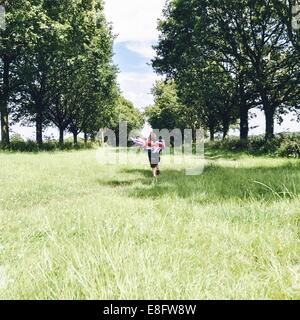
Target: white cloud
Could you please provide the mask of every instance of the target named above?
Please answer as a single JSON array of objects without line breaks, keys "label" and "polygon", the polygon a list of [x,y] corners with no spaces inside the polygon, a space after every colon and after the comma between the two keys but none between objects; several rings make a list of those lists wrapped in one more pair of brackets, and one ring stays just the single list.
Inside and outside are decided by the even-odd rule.
[{"label": "white cloud", "polygon": [[139,73],[129,72],[127,73],[123,73],[119,74],[118,81],[121,87],[124,96],[128,99],[134,103],[134,105],[140,109],[142,109],[147,106],[153,104],[153,97],[151,94],[151,89],[155,81],[158,79],[156,75],[152,73],[145,73],[147,74]]},{"label": "white cloud", "polygon": [[114,33],[118,35],[116,42],[122,42],[133,41],[133,42],[157,40],[158,35],[157,28],[157,20],[162,14],[162,10],[165,4],[166,0],[125,0],[106,0],[105,10],[108,21],[113,23],[113,27]]},{"label": "white cloud", "polygon": [[155,53],[154,49],[152,47],[152,42],[146,41],[134,41],[136,42],[131,41],[125,43],[126,48],[132,51],[137,53],[142,56],[148,59],[152,59],[154,57]]}]

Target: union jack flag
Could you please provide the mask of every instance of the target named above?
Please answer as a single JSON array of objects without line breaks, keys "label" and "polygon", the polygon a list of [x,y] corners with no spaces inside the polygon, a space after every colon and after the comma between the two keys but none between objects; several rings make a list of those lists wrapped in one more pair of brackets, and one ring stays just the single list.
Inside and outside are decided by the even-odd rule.
[{"label": "union jack flag", "polygon": [[140,138],[131,138],[132,141],[135,145],[140,147],[147,151],[151,151],[153,153],[159,153],[166,148],[165,143],[163,140],[158,141],[154,142],[151,140],[147,140]]}]

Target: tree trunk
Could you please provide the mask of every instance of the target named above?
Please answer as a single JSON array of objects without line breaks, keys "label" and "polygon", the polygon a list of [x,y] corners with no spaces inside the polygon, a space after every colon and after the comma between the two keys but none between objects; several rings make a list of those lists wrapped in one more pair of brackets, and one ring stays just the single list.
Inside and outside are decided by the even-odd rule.
[{"label": "tree trunk", "polygon": [[243,104],[244,105],[240,105],[240,111],[239,109],[240,115],[240,140],[242,140],[247,141],[249,136],[249,122],[248,111],[248,107]]},{"label": "tree trunk", "polygon": [[8,147],[10,143],[9,132],[9,114],[8,110],[9,92],[9,76],[10,62],[8,58],[4,58],[3,61],[3,90],[1,100],[0,110],[1,114],[1,134],[2,144],[4,147]]},{"label": "tree trunk", "polygon": [[213,126],[212,125],[209,129],[210,136],[210,140],[212,143],[215,139],[214,134],[215,136],[215,130]]},{"label": "tree trunk", "polygon": [[59,129],[59,144],[62,145],[64,144],[64,129],[60,128]]},{"label": "tree trunk", "polygon": [[87,132],[84,132],[84,143],[86,144],[88,141],[88,136]]},{"label": "tree trunk", "polygon": [[36,141],[39,146],[41,146],[43,143],[43,115],[41,111],[38,111],[36,117]]},{"label": "tree trunk", "polygon": [[270,105],[269,100],[266,94],[263,90],[261,90],[261,94],[262,102],[266,120],[266,127],[265,136],[266,140],[270,140],[270,139],[274,138],[274,122],[275,108],[274,108]]},{"label": "tree trunk", "polygon": [[247,105],[247,102],[245,90],[245,84],[244,75],[242,72],[239,77],[239,90],[240,100],[239,107],[240,127],[240,140],[243,141],[247,141],[249,136],[249,117],[248,113],[249,109]]},{"label": "tree trunk", "polygon": [[1,134],[2,144],[4,147],[8,147],[10,143],[9,132],[9,123],[7,106],[5,106],[5,102],[4,102],[1,108]]},{"label": "tree trunk", "polygon": [[96,136],[93,132],[91,135],[91,141],[94,142],[96,141]]},{"label": "tree trunk", "polygon": [[74,145],[77,145],[78,143],[78,135],[77,131],[72,133],[74,134],[73,135]]},{"label": "tree trunk", "polygon": [[274,138],[274,111],[271,109],[267,109],[265,110],[266,124],[266,132],[265,136],[266,140],[270,140],[270,139]]},{"label": "tree trunk", "polygon": [[224,119],[223,122],[223,127],[222,125],[223,129],[223,140],[225,140],[229,132],[230,126],[230,125],[227,119]]}]

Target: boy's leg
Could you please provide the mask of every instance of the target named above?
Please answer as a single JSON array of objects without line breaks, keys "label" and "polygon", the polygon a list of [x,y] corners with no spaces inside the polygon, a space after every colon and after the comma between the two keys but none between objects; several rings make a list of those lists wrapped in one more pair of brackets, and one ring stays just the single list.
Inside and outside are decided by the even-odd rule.
[{"label": "boy's leg", "polygon": [[159,162],[157,166],[157,175],[160,175],[160,169],[159,164],[160,166],[161,157],[159,157]]},{"label": "boy's leg", "polygon": [[160,173],[160,169],[158,165],[157,170],[157,174],[159,177]]},{"label": "boy's leg", "polygon": [[155,177],[156,179],[157,175],[157,167],[152,167],[152,171],[153,177]]}]

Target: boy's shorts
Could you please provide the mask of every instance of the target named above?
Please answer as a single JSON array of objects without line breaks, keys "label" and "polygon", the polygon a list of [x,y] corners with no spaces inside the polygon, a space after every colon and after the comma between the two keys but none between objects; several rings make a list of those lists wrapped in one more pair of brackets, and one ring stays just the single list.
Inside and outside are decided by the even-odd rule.
[{"label": "boy's shorts", "polygon": [[158,153],[152,153],[149,149],[148,154],[148,156],[151,167],[152,168],[156,168],[158,165],[160,161],[160,154]]}]

